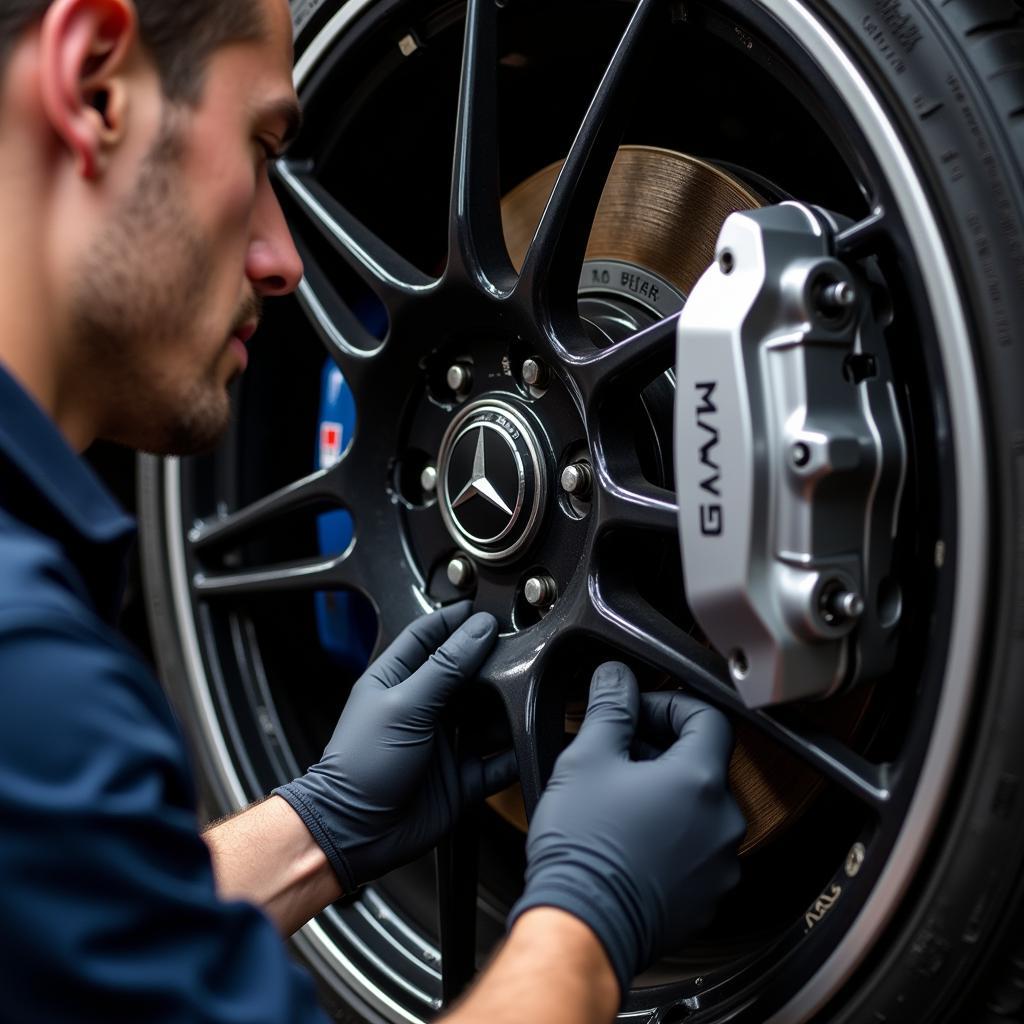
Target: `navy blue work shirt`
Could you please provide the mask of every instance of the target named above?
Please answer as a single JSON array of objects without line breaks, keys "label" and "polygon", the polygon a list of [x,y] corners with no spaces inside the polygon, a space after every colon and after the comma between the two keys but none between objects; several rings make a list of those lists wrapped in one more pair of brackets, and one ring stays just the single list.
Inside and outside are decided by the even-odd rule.
[{"label": "navy blue work shirt", "polygon": [[218,900],[207,846],[198,835],[194,784],[181,735],[162,690],[146,665],[114,628],[134,525],[33,401],[0,366],[0,1019],[46,1024],[68,1021],[197,1022],[248,1024],[323,1021],[309,976],[289,961],[283,942],[267,917],[250,904]]}]

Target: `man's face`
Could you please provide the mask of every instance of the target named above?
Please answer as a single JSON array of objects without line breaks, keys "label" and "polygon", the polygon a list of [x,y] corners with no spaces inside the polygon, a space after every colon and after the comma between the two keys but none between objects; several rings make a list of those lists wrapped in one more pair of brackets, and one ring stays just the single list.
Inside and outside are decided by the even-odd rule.
[{"label": "man's face", "polygon": [[79,347],[90,365],[101,369],[103,436],[150,452],[184,455],[209,449],[226,428],[230,413],[227,385],[244,370],[248,358],[245,345],[257,322],[263,297],[288,293],[296,287],[303,271],[266,173],[267,155],[280,149],[298,109],[291,81],[292,51],[290,15],[285,0],[266,0],[267,37],[259,42],[227,46],[211,57],[200,102],[195,108],[165,104],[162,124],[154,126],[154,139],[136,177],[76,275],[72,314]]}]

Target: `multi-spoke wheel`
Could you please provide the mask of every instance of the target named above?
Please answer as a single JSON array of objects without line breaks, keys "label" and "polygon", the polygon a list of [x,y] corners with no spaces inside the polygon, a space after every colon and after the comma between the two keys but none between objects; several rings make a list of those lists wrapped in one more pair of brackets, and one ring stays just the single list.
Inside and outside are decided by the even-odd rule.
[{"label": "multi-spoke wheel", "polygon": [[[482,752],[513,746],[521,785],[465,821],[432,859],[409,866],[326,911],[296,938],[326,994],[366,1020],[425,1020],[458,993],[497,941],[521,882],[524,826],[578,718],[592,668],[611,656],[636,665],[645,688],[683,687],[727,712],[738,728],[731,781],[749,821],[741,883],[711,928],[638,979],[624,1009],[644,1020],[927,1020],[954,1011],[1012,919],[1023,842],[1018,782],[1024,768],[1010,725],[1020,719],[1015,587],[1021,319],[1021,14],[1012,1],[803,3],[796,0],[295,3],[303,137],[273,173],[307,267],[297,298],[270,310],[221,450],[206,459],[143,464],[140,472],[147,594],[163,674],[190,727],[212,811],[239,807],[293,776],[319,755],[356,672],[371,652],[436,604],[469,596],[501,622],[501,641],[449,723],[459,744]],[[806,559],[775,542],[748,564],[770,605],[782,596],[760,581],[774,557],[790,574],[815,563],[822,537],[859,500],[870,513],[856,539],[835,555],[855,569],[814,594],[823,622],[791,643],[836,654],[827,687],[800,678],[754,698],[744,681],[754,657],[714,610],[729,558],[684,544],[695,484],[674,446],[678,340],[717,257],[723,279],[734,271],[718,233],[729,214],[795,199],[827,213],[812,232],[857,283],[876,350],[857,342],[844,362],[844,378],[796,398],[819,432],[794,451],[798,470],[812,462],[817,437],[839,463],[837,391],[849,409],[891,396],[891,425],[864,413],[865,444],[878,448],[862,477],[842,477],[828,504],[811,508],[809,483],[787,507],[772,490],[758,491],[775,430],[752,432],[749,458],[700,455],[712,473],[751,474],[751,492],[774,498],[743,510],[716,503],[709,535],[756,548],[753,538],[783,508],[816,513]],[[785,310],[738,326],[759,341],[783,324]],[[755,403],[742,407],[751,424],[767,422]]]}]

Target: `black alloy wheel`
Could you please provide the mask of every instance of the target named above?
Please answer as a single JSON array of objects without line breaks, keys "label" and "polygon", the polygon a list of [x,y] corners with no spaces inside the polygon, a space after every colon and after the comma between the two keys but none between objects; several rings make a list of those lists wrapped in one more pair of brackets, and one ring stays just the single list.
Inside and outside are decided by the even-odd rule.
[{"label": "black alloy wheel", "polygon": [[[418,614],[467,595],[502,624],[496,652],[451,711],[457,744],[483,754],[514,747],[522,785],[465,820],[438,852],[339,902],[295,938],[340,1019],[425,1021],[463,989],[500,939],[504,916],[522,886],[523,827],[581,713],[592,669],[608,657],[629,661],[646,689],[680,687],[727,711],[738,731],[731,781],[750,822],[740,883],[709,930],[638,978],[623,1010],[640,1020],[757,1022],[1018,1019],[990,972],[1015,991],[1021,963],[1005,953],[1019,903],[1024,842],[1018,786],[1024,759],[1010,724],[1021,721],[1015,598],[1018,439],[1024,435],[1013,324],[1024,321],[1021,279],[1024,17],[1016,3],[602,0],[598,2],[328,0],[293,4],[306,129],[274,177],[307,267],[298,296],[271,308],[236,396],[237,415],[227,441],[209,458],[141,464],[140,503],[150,625],[162,673],[191,733],[211,814],[242,807],[316,760],[360,668],[358,653],[341,660],[324,643],[323,609],[341,601],[347,630],[377,651]],[[901,614],[893,671],[825,700],[748,710],[686,604],[672,453],[677,320],[729,213],[793,197],[844,217],[835,256],[882,276],[875,312],[884,326],[910,453],[891,584],[877,596]],[[311,472],[325,359],[340,369],[356,404],[355,430],[334,462]],[[337,509],[349,515],[354,539],[334,549],[317,526]]]}]

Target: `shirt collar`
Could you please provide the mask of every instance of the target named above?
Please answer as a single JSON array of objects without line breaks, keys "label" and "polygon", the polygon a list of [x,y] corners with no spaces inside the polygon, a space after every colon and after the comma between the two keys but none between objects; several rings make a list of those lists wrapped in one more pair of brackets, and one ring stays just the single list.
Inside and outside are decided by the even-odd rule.
[{"label": "shirt collar", "polygon": [[[124,556],[134,535],[134,521],[125,513],[89,465],[73,451],[54,423],[0,363],[0,458],[4,465],[0,477],[0,504],[22,521],[45,532],[60,541],[78,567],[102,612],[110,617],[110,602],[117,603],[111,587],[120,593]],[[119,571],[111,572],[113,558]]]}]

